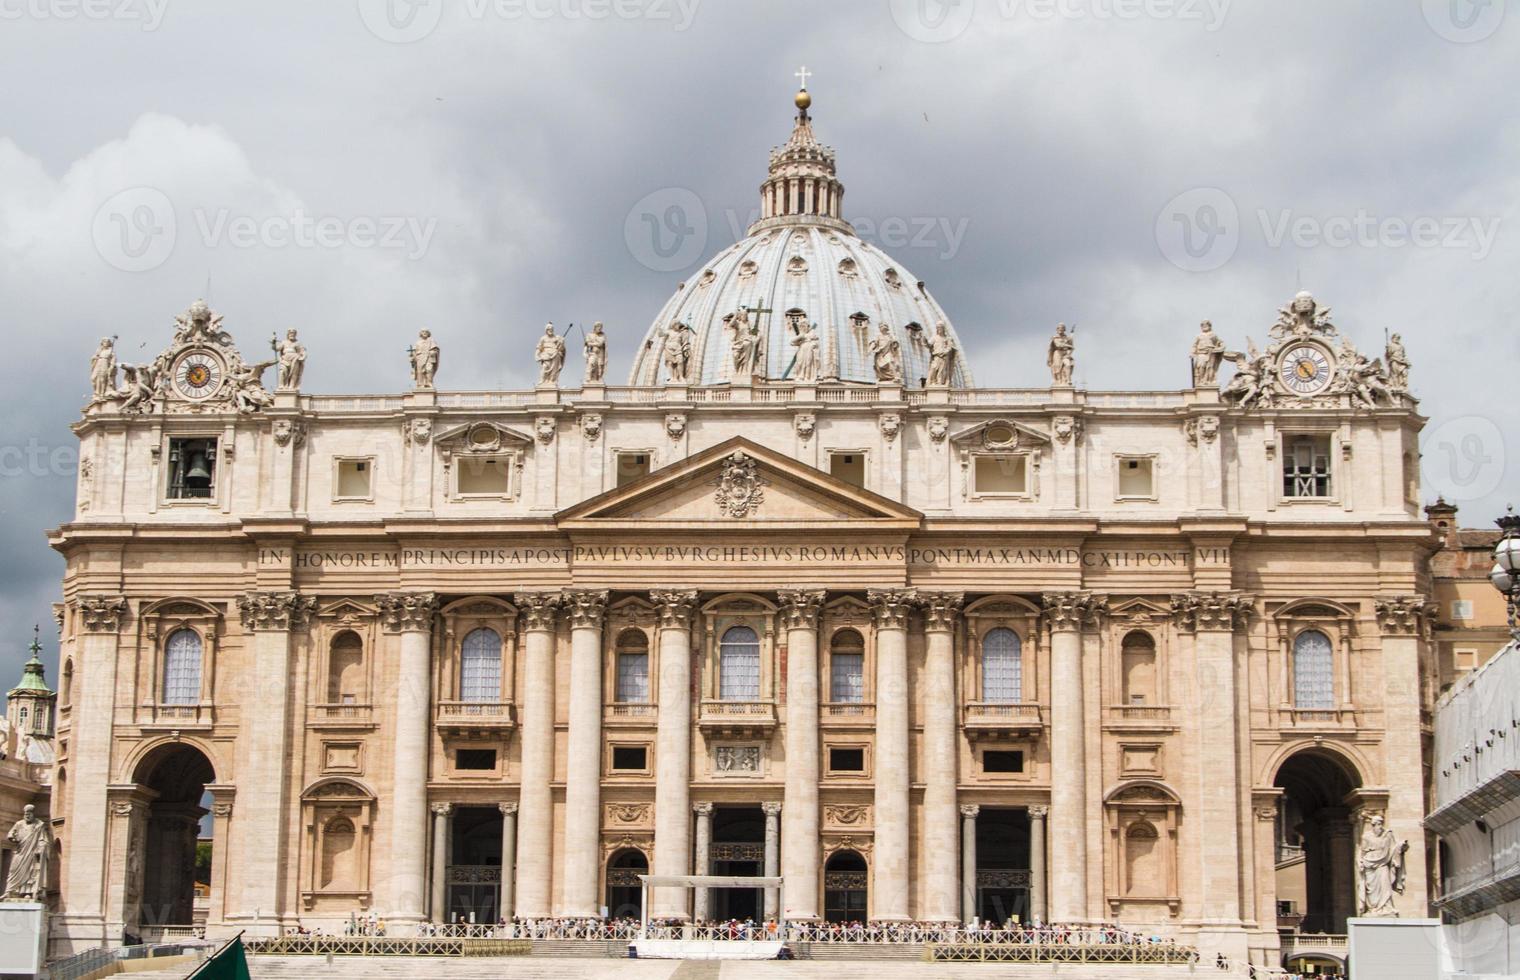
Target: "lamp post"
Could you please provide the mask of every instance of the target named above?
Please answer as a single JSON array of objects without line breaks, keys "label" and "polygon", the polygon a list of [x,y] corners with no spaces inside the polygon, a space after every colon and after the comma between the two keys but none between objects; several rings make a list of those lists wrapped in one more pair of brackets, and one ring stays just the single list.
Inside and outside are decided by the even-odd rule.
[{"label": "lamp post", "polygon": [[1520,625],[1517,621],[1517,605],[1520,601],[1520,517],[1515,514],[1513,506],[1509,506],[1505,516],[1495,520],[1504,533],[1494,548],[1495,563],[1489,577],[1495,588],[1506,597],[1508,624],[1512,639],[1520,642]]}]

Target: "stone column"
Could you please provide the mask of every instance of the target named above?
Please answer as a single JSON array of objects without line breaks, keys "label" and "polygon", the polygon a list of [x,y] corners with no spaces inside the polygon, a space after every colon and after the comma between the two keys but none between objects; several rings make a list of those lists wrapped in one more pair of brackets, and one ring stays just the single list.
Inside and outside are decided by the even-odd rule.
[{"label": "stone column", "polygon": [[1046,896],[1047,891],[1046,878],[1046,821],[1049,810],[1047,806],[1033,806],[1028,809],[1030,825],[1031,918],[1042,924],[1047,921]]},{"label": "stone column", "polygon": [[[696,841],[695,845],[694,874],[705,875],[710,873],[711,819],[714,808],[712,802],[702,802],[691,805],[696,818]],[[704,921],[710,919],[710,890],[706,888],[695,888],[693,892],[693,918],[698,921]]]},{"label": "stone column", "polygon": [[1042,598],[1051,635],[1050,687],[1051,693],[1050,720],[1051,785],[1050,830],[1052,851],[1062,856],[1050,880],[1050,920],[1069,924],[1087,920],[1086,884],[1087,880],[1086,827],[1084,691],[1080,627],[1092,602],[1085,592],[1048,593]]},{"label": "stone column", "polygon": [[899,921],[911,919],[910,862],[910,698],[907,675],[907,619],[916,595],[912,589],[868,591],[868,599],[873,609],[876,641],[876,750],[874,762],[874,843],[872,869],[872,919],[883,921]]},{"label": "stone column", "polygon": [[[776,877],[779,873],[779,819],[782,812],[782,804],[775,802],[765,802],[760,805],[765,816],[763,874],[767,877]],[[777,888],[767,887],[764,894],[764,920],[773,922],[778,916],[779,897]]]},{"label": "stone column", "polygon": [[551,914],[553,819],[552,781],[554,774],[555,647],[556,611],[561,599],[557,593],[516,593],[515,597],[524,644],[524,674],[521,731],[521,771],[517,850],[516,916],[525,919],[548,918]]},{"label": "stone column", "polygon": [[968,804],[958,807],[961,818],[961,918],[964,923],[969,924],[977,917],[977,846],[976,841],[977,819],[980,807],[974,804]]},{"label": "stone column", "polygon": [[809,590],[784,590],[780,592],[781,620],[787,643],[785,738],[785,808],[781,816],[781,852],[783,884],[782,906],[786,920],[817,920],[821,862],[819,796],[820,781],[818,615],[825,598],[824,589]]},{"label": "stone column", "polygon": [[446,871],[449,860],[450,817],[453,807],[451,803],[431,803],[430,810],[433,816],[432,841],[431,895],[430,910],[432,922],[447,923],[446,889],[447,883]]},{"label": "stone column", "polygon": [[1328,903],[1332,921],[1322,926],[1329,932],[1345,932],[1345,919],[1358,915],[1355,891],[1357,853],[1349,810],[1342,807],[1326,807],[1319,810],[1314,819],[1320,822],[1324,849],[1330,869],[1327,882],[1330,892]]},{"label": "stone column", "polygon": [[502,840],[502,857],[498,908],[500,917],[512,919],[515,909],[515,876],[518,803],[499,803],[499,810],[503,817]]},{"label": "stone column", "polygon": [[107,861],[108,786],[110,782],[119,631],[128,609],[124,596],[85,595],[74,601],[80,640],[75,679],[76,689],[72,718],[70,792],[64,886],[60,911],[71,948],[76,952],[106,943],[105,892],[109,876]]},{"label": "stone column", "polygon": [[[691,629],[698,594],[693,590],[651,592],[659,617],[658,717],[656,739],[656,761],[654,874],[687,875],[691,853],[691,819],[690,800],[692,704]],[[655,888],[650,902],[652,918],[687,918],[687,890],[676,888]]]},{"label": "stone column", "polygon": [[[1395,595],[1374,600],[1381,634],[1384,726],[1385,785],[1389,787],[1385,823],[1398,842],[1409,842],[1405,857],[1406,887],[1394,897],[1395,908],[1402,917],[1426,916],[1426,836],[1422,822],[1424,785],[1421,728],[1420,646],[1427,641],[1431,606],[1422,595]],[[1342,700],[1349,700],[1349,689]]]},{"label": "stone column", "polygon": [[208,899],[207,925],[213,927],[221,924],[226,914],[227,880],[233,813],[237,787],[230,784],[215,784],[205,787],[212,795],[213,828],[212,833],[212,864]]},{"label": "stone column", "polygon": [[569,617],[571,630],[570,692],[565,801],[564,874],[561,915],[576,917],[595,917],[600,910],[599,887],[601,852],[601,805],[600,800],[603,696],[602,627],[608,591],[566,591],[561,602]]},{"label": "stone column", "polygon": [[939,592],[920,595],[925,621],[927,651],[922,683],[924,705],[923,718],[924,791],[920,837],[920,868],[924,878],[924,906],[919,919],[953,923],[966,908],[964,896],[957,894],[956,855],[957,826],[956,815],[958,775],[957,712],[954,651],[955,629],[964,596],[959,593]]},{"label": "stone column", "polygon": [[[239,823],[239,914],[251,935],[277,935],[284,919],[288,846],[288,787],[289,771],[292,632],[304,631],[316,604],[316,598],[293,592],[249,592],[238,597],[242,630],[252,636],[252,667],[243,690],[239,744],[242,760],[237,783],[244,792]],[[427,678],[427,657],[424,649],[421,676],[424,750]],[[419,760],[425,771],[425,753]]]}]

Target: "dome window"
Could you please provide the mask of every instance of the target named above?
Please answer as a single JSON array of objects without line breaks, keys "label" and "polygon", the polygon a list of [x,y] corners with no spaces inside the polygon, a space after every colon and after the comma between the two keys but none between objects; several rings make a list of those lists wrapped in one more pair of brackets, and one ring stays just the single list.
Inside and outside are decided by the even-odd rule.
[{"label": "dome window", "polygon": [[808,267],[806,260],[799,255],[795,255],[787,262],[787,274],[794,276],[802,276],[807,273]]},{"label": "dome window", "polygon": [[738,271],[738,278],[742,280],[753,278],[757,274],[758,268],[757,263],[752,260],[746,260],[740,264]]},{"label": "dome window", "polygon": [[888,268],[884,274],[884,280],[889,287],[895,289],[900,289],[902,285],[902,281],[898,272],[893,268]]},{"label": "dome window", "polygon": [[841,260],[838,265],[838,272],[840,276],[847,278],[855,278],[858,274],[858,269],[855,260],[847,257]]},{"label": "dome window", "polygon": [[698,287],[705,287],[711,284],[716,278],[716,272],[712,269],[707,269],[702,275],[698,283]]}]

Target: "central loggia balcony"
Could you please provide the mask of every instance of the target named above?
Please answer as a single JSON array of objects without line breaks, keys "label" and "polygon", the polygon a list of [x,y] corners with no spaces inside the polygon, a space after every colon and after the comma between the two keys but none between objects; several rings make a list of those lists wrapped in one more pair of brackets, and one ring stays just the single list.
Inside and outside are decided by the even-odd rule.
[{"label": "central loggia balcony", "polygon": [[437,727],[442,734],[463,737],[497,735],[511,731],[516,724],[514,703],[509,701],[450,701],[437,701],[435,716]]},{"label": "central loggia balcony", "polygon": [[701,702],[697,725],[706,733],[727,736],[753,737],[766,735],[774,730],[777,724],[777,714],[775,701],[747,701],[706,699]]},{"label": "central loggia balcony", "polygon": [[968,702],[963,706],[962,724],[967,737],[973,740],[1033,737],[1042,733],[1044,725],[1042,705],[1029,702]]}]

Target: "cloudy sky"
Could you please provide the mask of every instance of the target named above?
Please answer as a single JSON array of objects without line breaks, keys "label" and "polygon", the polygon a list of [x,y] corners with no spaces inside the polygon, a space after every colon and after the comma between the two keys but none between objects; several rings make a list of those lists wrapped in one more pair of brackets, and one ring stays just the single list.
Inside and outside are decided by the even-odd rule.
[{"label": "cloudy sky", "polygon": [[1297,288],[1310,288],[1363,349],[1380,354],[1385,330],[1403,332],[1426,415],[1425,492],[1459,501],[1464,523],[1486,526],[1508,500],[1516,420],[1520,160],[1520,5],[1499,0],[890,0],[340,0],[324,3],[157,0],[0,0],[0,316],[5,317],[0,472],[0,684],[14,671],[35,621],[47,623],[63,567],[42,536],[71,513],[75,459],[70,429],[88,390],[87,361],[99,336],[118,335],[125,360],[153,355],[170,340],[173,315],[204,294],[250,354],[263,350],[272,331],[298,326],[311,354],[304,387],[315,392],[394,392],[406,386],[404,347],[425,324],[444,344],[444,388],[525,386],[542,322],[607,322],[614,379],[623,377],[650,319],[682,278],[751,220],[769,148],[787,137],[797,66],[808,66],[818,136],[837,148],[849,219],[928,284],[953,319],[982,386],[1044,385],[1044,344],[1056,320],[1078,325],[1078,383],[1097,388],[1179,388],[1187,382],[1186,347],[1206,316],[1233,346],[1262,335]]}]

